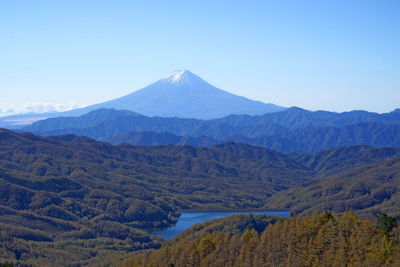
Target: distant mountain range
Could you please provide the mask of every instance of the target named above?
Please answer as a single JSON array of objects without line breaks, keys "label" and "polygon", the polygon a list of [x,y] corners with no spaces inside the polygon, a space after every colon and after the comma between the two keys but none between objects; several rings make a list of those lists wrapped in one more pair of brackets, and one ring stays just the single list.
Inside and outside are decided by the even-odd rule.
[{"label": "distant mountain range", "polygon": [[232,115],[218,119],[208,120],[177,118],[148,117],[140,114],[125,110],[103,109],[96,110],[79,117],[62,117],[43,120],[23,128],[22,131],[28,131],[43,135],[72,134],[86,136],[114,144],[127,143],[137,145],[148,145],[169,144],[202,146],[231,141],[259,146],[283,152],[311,153],[335,147],[354,145],[368,145],[380,147],[400,147],[400,111],[396,110],[392,112],[381,114],[363,111],[357,111],[341,113],[322,111],[313,112],[294,107],[283,111],[254,116],[246,115]]},{"label": "distant mountain range", "polygon": [[0,118],[0,127],[18,128],[22,125],[27,125],[35,121],[45,118],[72,116],[79,116],[94,110],[103,108],[112,109],[127,110],[140,113],[149,116],[174,117],[204,119],[211,119],[220,118],[232,114],[238,114],[257,115],[284,110],[285,108],[278,106],[248,99],[217,88],[208,83],[198,76],[186,70],[176,71],[142,89],[136,91],[128,95],[112,100],[65,112],[38,114],[26,114],[9,116]]},{"label": "distant mountain range", "polygon": [[[40,135],[50,135],[71,134],[85,136],[113,144],[154,145],[179,145],[208,146],[226,142],[244,143],[271,149],[286,153],[312,153],[335,147],[355,145],[367,145],[381,147],[400,147],[400,109],[381,114],[359,110],[340,113],[324,111],[309,111],[296,107],[286,108],[247,99],[216,88],[189,71],[176,71],[148,86],[123,97],[102,103],[65,112],[36,115],[18,115],[0,119],[0,125],[10,128],[19,127],[22,132],[28,131]],[[35,118],[41,121],[34,122]]]}]

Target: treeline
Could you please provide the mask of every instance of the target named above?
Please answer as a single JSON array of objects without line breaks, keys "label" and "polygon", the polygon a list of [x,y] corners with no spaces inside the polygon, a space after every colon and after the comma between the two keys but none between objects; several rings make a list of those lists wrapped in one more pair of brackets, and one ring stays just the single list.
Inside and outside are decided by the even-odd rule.
[{"label": "treeline", "polygon": [[156,251],[142,252],[133,257],[126,260],[122,263],[122,267],[147,266],[171,266],[258,266],[346,266],[400,266],[400,233],[395,219],[383,214],[378,217],[377,224],[361,219],[354,215],[347,212],[340,216],[335,216],[328,212],[314,214],[309,217],[297,217],[277,222],[260,233],[253,229],[249,229],[237,234],[231,234],[222,231],[210,232],[204,232],[200,235],[190,234],[184,238],[180,238],[177,242],[167,245]]}]

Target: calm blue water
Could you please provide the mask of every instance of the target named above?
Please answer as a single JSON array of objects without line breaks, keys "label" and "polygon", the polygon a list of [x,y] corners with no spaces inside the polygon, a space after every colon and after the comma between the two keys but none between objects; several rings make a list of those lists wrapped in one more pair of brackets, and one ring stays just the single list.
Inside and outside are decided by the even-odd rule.
[{"label": "calm blue water", "polygon": [[290,211],[262,212],[264,211],[256,212],[252,212],[183,212],[179,218],[178,222],[174,225],[167,228],[154,230],[149,231],[150,234],[159,236],[167,240],[170,240],[185,230],[196,224],[201,223],[212,220],[238,214],[249,214],[266,215],[270,215],[282,217],[290,217]]}]

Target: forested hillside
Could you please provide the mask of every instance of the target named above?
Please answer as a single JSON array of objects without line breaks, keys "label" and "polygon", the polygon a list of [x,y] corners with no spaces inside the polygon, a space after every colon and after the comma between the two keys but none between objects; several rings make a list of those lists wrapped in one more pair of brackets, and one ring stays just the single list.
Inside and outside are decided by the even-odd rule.
[{"label": "forested hillside", "polygon": [[184,266],[226,267],[231,266],[347,266],[400,266],[400,233],[392,219],[381,215],[377,223],[363,220],[350,213],[345,213],[340,216],[335,216],[328,212],[314,214],[309,217],[294,217],[271,225],[260,232],[251,225],[245,230],[237,232],[233,230],[239,221],[246,221],[240,216],[232,217],[212,223],[217,225],[223,222],[226,225],[235,225],[228,229],[215,227],[208,231],[203,229],[210,228],[209,223],[204,225],[198,225],[182,234],[178,240],[162,247],[161,250],[139,253],[121,263],[123,267],[148,266],[146,267],[171,266],[179,267]]},{"label": "forested hillside", "polygon": [[274,195],[268,202],[267,207],[278,205],[283,208],[289,208],[296,213],[309,214],[317,210],[323,210],[327,209],[336,212],[343,212],[349,210],[354,210],[360,213],[371,214],[377,211],[383,211],[392,215],[399,216],[400,212],[400,157],[394,157],[381,162],[368,165],[356,168],[311,182],[306,186],[295,186],[284,192]]},{"label": "forested hillside", "polygon": [[[164,241],[159,238],[150,236],[142,228],[170,225],[177,221],[180,209],[193,208],[290,208],[294,213],[309,214],[314,211],[329,209],[339,213],[352,209],[361,214],[370,214],[382,210],[392,215],[399,215],[399,150],[391,148],[376,148],[364,146],[343,147],[312,154],[290,156],[267,149],[244,144],[227,143],[206,147],[178,146],[152,146],[112,145],[87,138],[70,135],[43,137],[27,133],[16,133],[2,128],[0,132],[0,237],[2,241],[0,249],[0,259],[43,265],[53,262],[62,265],[68,260],[71,264],[113,261],[128,253],[143,249],[160,247]],[[253,219],[248,225],[259,231],[271,222]],[[229,224],[205,226],[205,232],[230,228]],[[238,224],[236,234],[245,229]]]},{"label": "forested hillside", "polygon": [[140,228],[167,225],[176,221],[178,215],[177,211],[183,208],[209,207],[232,208],[263,207],[267,198],[277,192],[307,181],[312,175],[312,171],[283,154],[266,149],[231,143],[202,148],[182,146],[135,147],[130,145],[116,146],[95,141],[85,137],[68,136],[41,137],[30,134],[20,134],[2,129],[0,133],[0,212],[1,238],[0,259],[23,260],[28,263],[55,262],[62,265],[67,258],[71,262],[96,261],[103,257],[146,248],[156,248],[160,246],[160,239],[151,237]]},{"label": "forested hillside", "polygon": [[400,156],[400,148],[392,148],[388,147],[384,148],[379,148],[362,145],[357,146],[349,146],[334,148],[322,151],[318,153],[310,154],[292,155],[292,158],[311,169],[315,171],[316,176],[320,177],[320,178],[331,175],[336,174],[365,165],[381,162],[388,158]]}]

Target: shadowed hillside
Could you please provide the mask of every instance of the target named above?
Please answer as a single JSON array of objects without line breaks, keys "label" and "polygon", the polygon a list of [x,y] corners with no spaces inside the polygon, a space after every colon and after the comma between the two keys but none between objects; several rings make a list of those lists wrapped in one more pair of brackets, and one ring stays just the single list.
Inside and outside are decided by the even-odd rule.
[{"label": "shadowed hillside", "polygon": [[345,147],[340,147],[322,151],[318,153],[298,155],[293,157],[298,162],[303,164],[311,169],[315,171],[316,175],[320,177],[336,174],[361,166],[379,162],[391,157],[400,156],[400,148],[378,148],[367,146],[349,146]]},{"label": "shadowed hillside", "polygon": [[[313,175],[310,170],[283,154],[266,149],[239,144],[230,143],[209,147],[172,146],[136,147],[128,145],[114,146],[87,138],[70,135],[50,137],[41,137],[30,134],[20,134],[2,129],[0,133],[0,212],[1,236],[0,258],[10,260],[24,259],[28,263],[45,265],[52,261],[62,264],[67,259],[71,264],[82,260],[95,262],[101,257],[111,257],[144,248],[158,248],[161,240],[150,236],[138,228],[168,225],[176,221],[178,210],[183,208],[214,207],[233,208],[262,207],[268,197],[279,191],[307,181]],[[74,252],[76,247],[80,247],[79,252]]]},{"label": "shadowed hillside", "polygon": [[219,119],[205,120],[172,117],[168,118],[144,116],[133,112],[108,109],[101,109],[90,112],[80,117],[64,117],[49,119],[37,122],[23,129],[23,131],[30,131],[36,134],[45,135],[73,134],[86,136],[114,144],[127,143],[137,145],[148,145],[169,144],[202,146],[231,141],[259,146],[283,152],[312,153],[335,147],[355,145],[367,145],[381,147],[400,147],[400,116],[398,111],[381,114],[359,111],[337,113],[321,111],[313,112],[295,108],[291,108],[284,111],[255,116],[243,115],[233,115]]},{"label": "shadowed hillside", "polygon": [[347,210],[354,210],[360,213],[370,213],[381,211],[398,216],[400,215],[400,157],[394,157],[381,162],[352,169],[342,173],[327,177],[311,183],[304,187],[296,186],[284,192],[277,194],[270,199],[267,206],[272,207],[277,205],[282,208],[289,208],[298,213],[304,213],[308,214],[316,210],[323,210],[328,209],[337,212],[343,212]]}]

